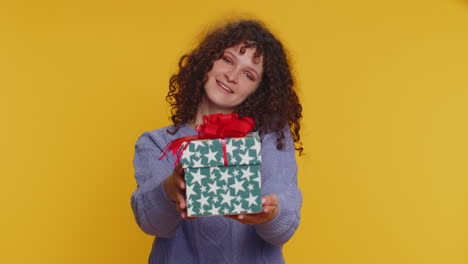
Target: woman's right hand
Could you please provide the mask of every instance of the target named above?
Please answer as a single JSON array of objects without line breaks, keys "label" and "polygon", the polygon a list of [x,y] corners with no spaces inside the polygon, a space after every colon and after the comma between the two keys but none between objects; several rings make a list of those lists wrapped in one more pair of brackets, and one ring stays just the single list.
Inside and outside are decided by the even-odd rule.
[{"label": "woman's right hand", "polygon": [[186,206],[185,191],[186,185],[185,187],[184,172],[181,162],[175,166],[173,173],[164,181],[164,190],[169,198],[176,203],[176,208],[181,214],[182,218],[190,219],[191,220],[195,218],[191,217],[187,217]]}]

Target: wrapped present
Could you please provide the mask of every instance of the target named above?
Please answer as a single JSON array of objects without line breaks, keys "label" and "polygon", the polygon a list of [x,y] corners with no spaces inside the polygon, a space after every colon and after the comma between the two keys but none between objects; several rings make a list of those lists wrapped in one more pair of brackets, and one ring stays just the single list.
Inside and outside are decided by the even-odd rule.
[{"label": "wrapped present", "polygon": [[185,173],[187,212],[187,216],[227,215],[257,213],[262,211],[261,196],[261,183],[260,166],[261,162],[260,147],[260,139],[257,133],[250,133],[246,137],[236,138],[193,140],[188,143],[184,143],[184,150],[181,159]]}]

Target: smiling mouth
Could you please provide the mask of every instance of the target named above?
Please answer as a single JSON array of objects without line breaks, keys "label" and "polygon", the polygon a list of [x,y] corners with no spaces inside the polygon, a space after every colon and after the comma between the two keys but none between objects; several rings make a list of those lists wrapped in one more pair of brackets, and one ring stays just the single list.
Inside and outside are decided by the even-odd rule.
[{"label": "smiling mouth", "polygon": [[230,93],[234,93],[228,86],[223,83],[219,81],[216,81],[219,87],[220,87],[225,90],[225,91]]}]

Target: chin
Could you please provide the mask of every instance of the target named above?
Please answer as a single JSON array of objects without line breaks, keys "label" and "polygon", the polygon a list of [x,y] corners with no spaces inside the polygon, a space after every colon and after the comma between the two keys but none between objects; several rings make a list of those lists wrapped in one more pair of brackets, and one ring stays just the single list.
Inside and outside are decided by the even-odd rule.
[{"label": "chin", "polygon": [[219,111],[228,112],[232,111],[235,107],[237,105],[227,104],[226,102],[226,98],[224,98],[221,96],[206,96],[206,102],[210,107],[211,108],[216,109]]}]

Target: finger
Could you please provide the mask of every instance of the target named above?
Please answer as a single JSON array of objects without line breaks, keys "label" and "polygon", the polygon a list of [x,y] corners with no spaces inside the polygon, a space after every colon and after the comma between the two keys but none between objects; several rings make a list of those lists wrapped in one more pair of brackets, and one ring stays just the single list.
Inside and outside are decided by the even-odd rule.
[{"label": "finger", "polygon": [[239,219],[239,215],[225,215],[223,216],[237,221],[241,223],[246,224],[246,222],[244,222],[244,219]]},{"label": "finger", "polygon": [[177,201],[176,201],[178,205],[181,209],[185,209],[186,208],[186,204],[184,194],[183,196],[182,192],[176,192],[176,197]]},{"label": "finger", "polygon": [[174,170],[179,176],[183,176],[184,174],[184,170],[182,164],[183,163],[179,163],[175,166]]},{"label": "finger", "polygon": [[183,210],[187,209],[186,208],[186,203],[184,199],[182,200],[180,200],[179,203],[179,207]]},{"label": "finger", "polygon": [[184,200],[183,200],[179,202],[179,207],[184,210],[186,209],[186,205]]},{"label": "finger", "polygon": [[276,209],[277,210],[278,207],[276,206],[264,206],[262,209],[262,213],[269,214],[273,213]]},{"label": "finger", "polygon": [[186,187],[184,179],[183,179],[179,177],[177,177],[175,181],[176,183],[176,188],[183,190],[185,190]]},{"label": "finger", "polygon": [[267,195],[262,197],[262,205],[270,205],[277,206],[278,204],[278,199],[276,195],[274,194],[270,194],[272,195]]},{"label": "finger", "polygon": [[264,217],[265,217],[263,213],[259,213],[257,214],[248,214],[230,215],[225,215],[223,216],[234,220],[235,220],[244,224],[253,224],[258,221],[255,219],[260,219]]},{"label": "finger", "polygon": [[179,212],[181,217],[186,219],[188,218],[186,210],[180,207],[180,204],[177,204],[176,208],[178,212]]},{"label": "finger", "polygon": [[242,215],[243,214],[239,215],[238,216],[236,220],[244,224],[252,225],[257,224],[262,222],[262,219],[265,217],[261,217],[261,214],[250,214]]},{"label": "finger", "polygon": [[176,209],[182,218],[185,218],[186,217],[185,214],[186,213],[185,210],[181,209],[179,205],[177,203],[176,208]]},{"label": "finger", "polygon": [[175,180],[177,187],[177,188],[184,189],[186,188],[185,184],[184,171],[181,163],[179,163],[175,168],[174,170],[175,174]]},{"label": "finger", "polygon": [[223,216],[231,219],[238,220],[237,217],[237,215],[225,215]]},{"label": "finger", "polygon": [[174,188],[179,189],[185,189],[185,183],[184,178],[179,175],[176,171],[175,169],[171,177],[172,181],[171,182],[174,187]]},{"label": "finger", "polygon": [[262,217],[262,213],[259,213],[255,214],[239,214],[237,217],[238,220],[248,221],[248,222],[255,219],[260,218]]},{"label": "finger", "polygon": [[175,205],[179,212],[181,212],[185,209],[181,207],[181,201],[183,200],[177,199],[175,203]]}]

